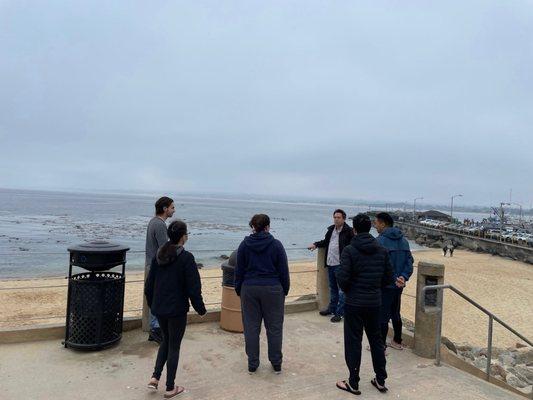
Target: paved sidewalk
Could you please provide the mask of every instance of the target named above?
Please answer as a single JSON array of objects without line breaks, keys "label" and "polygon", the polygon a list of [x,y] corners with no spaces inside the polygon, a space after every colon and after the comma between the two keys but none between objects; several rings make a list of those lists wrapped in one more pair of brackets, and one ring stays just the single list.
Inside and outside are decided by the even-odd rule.
[{"label": "paved sidewalk", "polygon": [[[247,375],[242,335],[221,331],[215,323],[196,324],[188,326],[183,343],[176,384],[186,386],[187,392],[177,397],[187,399],[306,399],[353,399],[353,395],[337,390],[334,385],[336,380],[346,378],[347,372],[344,362],[342,337],[342,324],[332,324],[315,312],[286,315],[283,375],[273,375],[266,356],[266,342],[262,341],[262,364],[255,376]],[[78,399],[113,399],[160,399],[163,392],[153,393],[144,388],[150,377],[157,348],[155,344],[147,342],[145,334],[138,330],[125,333],[120,345],[105,351],[86,353],[63,348],[58,340],[0,346],[0,399],[12,400],[25,399]],[[410,350],[390,352],[387,367],[390,378],[387,382],[389,393],[384,395],[376,391],[369,382],[372,377],[370,353],[364,350],[360,388],[364,399],[407,399],[502,400],[523,398],[450,367],[434,367],[432,361],[417,357]]]}]

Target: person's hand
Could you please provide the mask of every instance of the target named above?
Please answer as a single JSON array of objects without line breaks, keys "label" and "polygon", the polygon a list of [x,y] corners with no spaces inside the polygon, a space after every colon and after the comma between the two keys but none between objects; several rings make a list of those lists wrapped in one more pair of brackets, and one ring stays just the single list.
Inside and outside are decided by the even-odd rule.
[{"label": "person's hand", "polygon": [[308,245],[308,250],[311,250],[312,251],[316,249],[316,245],[314,243],[312,244],[309,246]]},{"label": "person's hand", "polygon": [[396,285],[398,288],[402,288],[405,287],[405,278],[403,276],[399,276],[396,280]]}]

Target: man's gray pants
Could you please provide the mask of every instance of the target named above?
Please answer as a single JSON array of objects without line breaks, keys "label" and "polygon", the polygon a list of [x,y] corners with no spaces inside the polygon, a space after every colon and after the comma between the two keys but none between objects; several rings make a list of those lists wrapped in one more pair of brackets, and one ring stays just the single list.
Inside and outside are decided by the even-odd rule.
[{"label": "man's gray pants", "polygon": [[241,302],[245,341],[245,348],[248,359],[248,367],[257,368],[259,364],[261,322],[264,321],[267,336],[268,348],[268,357],[272,365],[282,365],[282,349],[283,329],[285,296],[281,285],[269,286],[244,285],[241,287]]}]

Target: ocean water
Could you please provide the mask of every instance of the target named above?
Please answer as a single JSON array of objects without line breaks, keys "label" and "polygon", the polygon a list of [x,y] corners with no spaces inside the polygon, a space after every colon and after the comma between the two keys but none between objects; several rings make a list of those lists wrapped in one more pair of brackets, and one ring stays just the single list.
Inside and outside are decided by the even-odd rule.
[{"label": "ocean water", "polygon": [[[68,246],[97,239],[112,240],[129,246],[131,250],[127,255],[127,271],[143,270],[146,226],[153,214],[156,197],[145,195],[61,193],[57,192],[10,190],[0,189],[0,279],[30,277],[62,276],[68,274]],[[344,204],[324,204],[262,200],[246,200],[183,196],[173,196],[176,207],[175,217],[186,221],[191,234],[186,248],[194,254],[197,260],[206,266],[219,266],[223,261],[221,255],[229,255],[250,232],[248,221],[254,213],[267,213],[271,219],[271,233],[284,244],[290,260],[314,259],[316,255],[305,248],[311,243],[324,237],[326,226],[332,224],[332,211],[339,206],[350,216],[369,209],[365,207],[351,206]],[[411,243],[414,250],[421,248],[415,244]]]}]

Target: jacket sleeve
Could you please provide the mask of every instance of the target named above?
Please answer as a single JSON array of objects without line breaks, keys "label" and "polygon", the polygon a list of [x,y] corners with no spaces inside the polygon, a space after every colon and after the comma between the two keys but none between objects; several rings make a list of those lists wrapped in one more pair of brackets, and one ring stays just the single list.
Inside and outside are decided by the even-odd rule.
[{"label": "jacket sleeve", "polygon": [[400,275],[404,277],[406,282],[407,282],[413,273],[413,265],[414,261],[413,256],[409,250],[409,255],[408,253],[407,258],[405,261],[405,265],[404,265],[402,273]]},{"label": "jacket sleeve", "polygon": [[321,241],[314,242],[315,246],[318,248],[323,248],[327,246],[329,239],[328,240],[329,227],[328,230],[326,232],[324,239],[320,240]]},{"label": "jacket sleeve", "polygon": [[283,288],[286,297],[288,295],[290,288],[290,276],[289,272],[287,255],[285,250],[281,242],[278,242],[277,268],[280,279],[281,284]]},{"label": "jacket sleeve", "polygon": [[352,274],[354,267],[352,264],[352,257],[351,253],[347,247],[345,247],[342,252],[341,257],[341,264],[339,268],[338,267],[335,274],[339,287],[345,292],[349,290],[351,285],[351,280]]},{"label": "jacket sleeve", "polygon": [[155,282],[156,266],[155,267],[156,261],[152,260],[151,266],[150,266],[147,278],[145,282],[144,291],[144,293],[146,297],[148,306],[151,308],[153,300],[154,286]]},{"label": "jacket sleeve", "polygon": [[401,277],[402,275],[405,279],[405,281],[408,281],[413,272],[413,268],[414,260],[412,254],[410,250],[408,250],[408,253],[401,273],[400,274]]},{"label": "jacket sleeve", "polygon": [[237,295],[240,296],[240,294],[244,278],[244,274],[246,263],[245,250],[245,246],[242,241],[237,251],[237,264],[235,270],[235,290]]},{"label": "jacket sleeve", "polygon": [[381,284],[382,288],[395,284],[394,279],[394,271],[393,266],[390,259],[388,251],[385,249],[383,249],[384,259],[384,271]]},{"label": "jacket sleeve", "polygon": [[187,260],[185,270],[186,280],[186,284],[188,296],[194,309],[200,315],[206,314],[206,310],[204,302],[202,297],[201,282],[200,276],[197,265],[195,261],[194,256],[191,255],[189,260]]},{"label": "jacket sleeve", "polygon": [[[155,238],[159,249],[159,247],[160,247],[168,241],[168,236],[167,232],[166,225],[162,226],[164,225],[159,226],[158,224],[157,228],[154,233],[155,233]],[[165,224],[164,221],[163,224]]]}]

